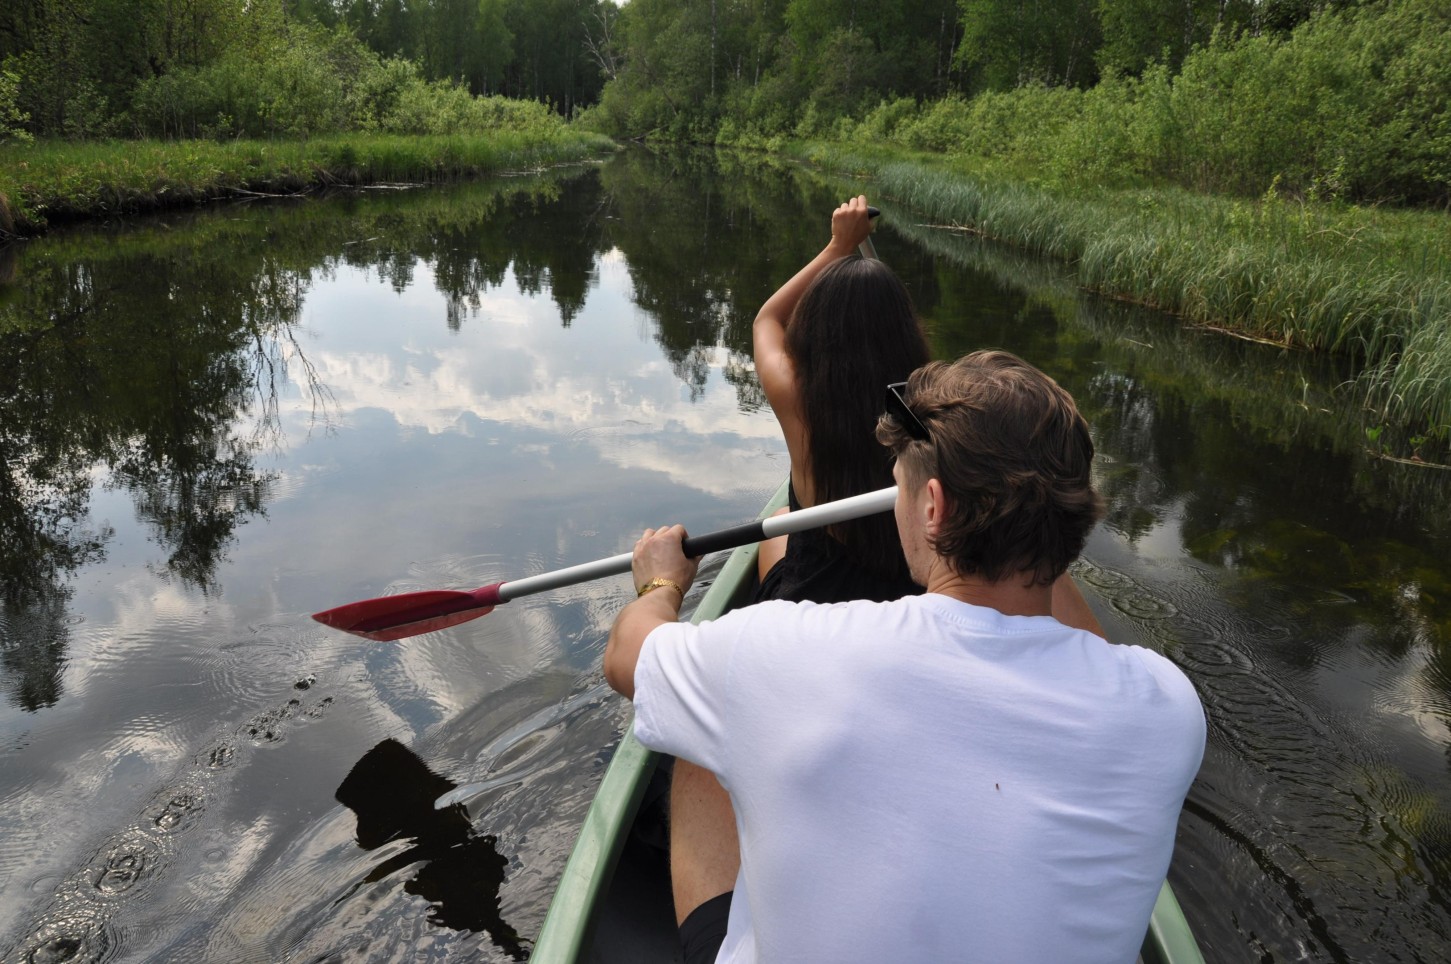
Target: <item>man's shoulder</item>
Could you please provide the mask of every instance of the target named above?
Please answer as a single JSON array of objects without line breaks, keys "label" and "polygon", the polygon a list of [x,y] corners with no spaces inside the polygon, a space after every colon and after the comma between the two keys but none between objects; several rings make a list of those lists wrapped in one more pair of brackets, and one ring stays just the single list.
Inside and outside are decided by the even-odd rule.
[{"label": "man's shoulder", "polygon": [[1192,683],[1183,669],[1165,655],[1143,646],[1134,644],[1110,644],[1115,650],[1134,661],[1162,685],[1193,695],[1195,691]]},{"label": "man's shoulder", "polygon": [[1187,674],[1175,663],[1164,655],[1142,646],[1134,645],[1115,645],[1123,658],[1131,660],[1138,671],[1143,674],[1146,684],[1138,687],[1140,709],[1158,720],[1161,727],[1180,730],[1188,741],[1202,746],[1206,728],[1204,708],[1196,688]]}]

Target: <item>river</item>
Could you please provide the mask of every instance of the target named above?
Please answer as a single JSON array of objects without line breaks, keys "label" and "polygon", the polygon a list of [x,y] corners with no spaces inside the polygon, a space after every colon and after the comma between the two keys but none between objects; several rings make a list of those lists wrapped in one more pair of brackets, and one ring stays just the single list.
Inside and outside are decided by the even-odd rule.
[{"label": "river", "polygon": [[[597,670],[610,618],[632,593],[626,576],[517,600],[469,624],[409,640],[375,644],[320,627],[309,614],[350,600],[420,588],[468,588],[624,552],[643,527],[676,520],[699,532],[750,520],[786,473],[785,450],[750,366],[750,323],[760,302],[826,241],[829,209],[848,190],[790,165],[630,150],[603,163],[441,188],[372,190],[311,199],[241,202],[61,231],[0,253],[0,631],[0,957],[7,961],[523,960],[627,712]],[[1161,650],[1189,673],[1206,705],[1209,747],[1183,813],[1170,879],[1209,961],[1445,961],[1451,949],[1451,472],[1379,458],[1336,364],[1185,327],[1176,319],[1084,293],[1061,266],[1028,259],[872,197],[884,209],[875,247],[912,290],[939,358],[999,346],[1031,359],[1073,391],[1093,428],[1108,511],[1075,571],[1112,638]],[[432,810],[432,798],[471,785],[466,819]]]}]

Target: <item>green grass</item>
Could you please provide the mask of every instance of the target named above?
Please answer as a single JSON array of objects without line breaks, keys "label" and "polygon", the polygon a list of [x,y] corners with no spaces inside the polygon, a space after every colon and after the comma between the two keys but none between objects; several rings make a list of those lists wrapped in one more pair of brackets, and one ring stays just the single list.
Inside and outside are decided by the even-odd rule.
[{"label": "green grass", "polygon": [[1195,323],[1271,344],[1342,354],[1355,363],[1355,387],[1374,416],[1442,439],[1451,433],[1451,218],[1446,213],[1358,206],[1334,201],[1288,200],[1270,192],[1256,200],[1210,196],[1167,187],[1063,186],[939,156],[815,143],[792,145],[793,154],[835,173],[869,177],[874,191],[941,221],[1068,263],[1082,287],[1173,312]]},{"label": "green grass", "polygon": [[445,181],[580,160],[613,149],[613,143],[603,136],[562,128],[546,130],[501,131],[484,136],[410,136],[347,134],[300,141],[139,141],[0,143],[0,201],[7,202],[9,228],[0,214],[0,228],[22,236],[38,233],[54,222],[165,207],[251,192],[289,194],[333,186],[402,181],[421,182]]}]

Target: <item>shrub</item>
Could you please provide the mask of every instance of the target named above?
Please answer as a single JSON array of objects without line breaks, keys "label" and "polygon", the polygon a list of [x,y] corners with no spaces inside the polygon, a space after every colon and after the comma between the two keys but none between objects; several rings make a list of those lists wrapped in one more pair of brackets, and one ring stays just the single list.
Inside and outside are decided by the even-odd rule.
[{"label": "shrub", "polygon": [[904,97],[893,100],[883,100],[867,114],[855,131],[855,137],[877,140],[888,140],[893,139],[899,128],[915,119],[917,112],[917,104],[914,98]]},{"label": "shrub", "polygon": [[967,140],[971,125],[971,103],[959,95],[953,94],[943,99],[923,106],[913,119],[905,121],[897,128],[894,139],[905,146],[915,149],[951,153],[962,149]]},{"label": "shrub", "polygon": [[376,67],[362,72],[349,94],[350,110],[354,124],[358,130],[366,132],[381,130],[386,119],[396,111],[405,91],[409,88],[422,82],[417,65],[413,62],[402,58],[388,58],[377,62]]}]

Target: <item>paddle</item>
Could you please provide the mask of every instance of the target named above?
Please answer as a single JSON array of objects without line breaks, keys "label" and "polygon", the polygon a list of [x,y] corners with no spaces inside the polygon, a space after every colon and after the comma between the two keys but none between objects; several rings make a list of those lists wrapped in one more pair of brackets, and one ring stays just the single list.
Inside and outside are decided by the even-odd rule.
[{"label": "paddle", "polygon": [[[470,591],[428,590],[362,600],[313,614],[315,621],[370,640],[391,641],[447,628],[488,614],[494,607],[519,597],[631,571],[632,552],[537,575],[493,584]],[[890,487],[686,539],[682,545],[687,555],[693,557],[779,536],[842,522],[891,510],[895,504],[896,487]]]},{"label": "paddle", "polygon": [[[864,259],[873,260],[880,260],[877,255],[869,232],[859,245],[858,250],[860,254]],[[880,210],[872,206],[868,206],[867,210],[869,219],[873,222],[873,227],[876,218],[880,216]]]}]

